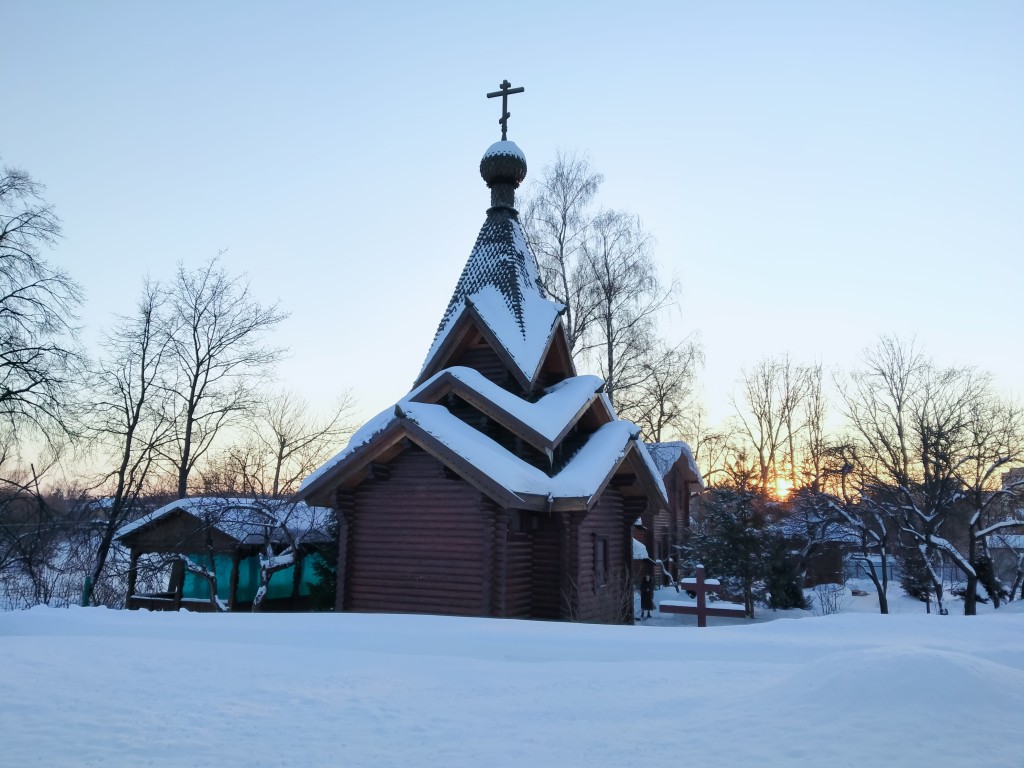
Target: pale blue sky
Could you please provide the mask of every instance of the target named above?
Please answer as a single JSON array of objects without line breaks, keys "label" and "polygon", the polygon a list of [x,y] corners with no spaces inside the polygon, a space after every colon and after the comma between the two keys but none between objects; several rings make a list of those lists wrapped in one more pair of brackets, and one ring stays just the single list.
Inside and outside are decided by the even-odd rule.
[{"label": "pale blue sky", "polygon": [[506,77],[527,91],[511,99],[511,138],[524,150],[534,175],[562,148],[586,152],[606,177],[601,202],[638,213],[657,240],[657,256],[683,286],[681,306],[665,329],[675,339],[700,330],[708,353],[705,381],[713,417],[721,417],[740,368],[772,353],[842,367],[885,331],[916,337],[941,362],[980,365],[1019,394],[1024,376],[1021,263],[1024,238],[1024,2],[787,3],[498,3],[0,2],[0,63],[6,104],[0,130],[0,157],[40,179],[64,221],[66,239],[51,257],[84,285],[89,297],[83,320],[94,330],[132,305],[144,275],[168,277],[179,259],[196,265],[226,247],[228,268],[248,272],[255,294],[292,312],[277,340],[292,350],[282,381],[322,405],[351,385],[367,417],[405,394],[417,372],[481,223],[489,199],[476,167],[485,148],[499,137],[497,104],[483,96]]}]

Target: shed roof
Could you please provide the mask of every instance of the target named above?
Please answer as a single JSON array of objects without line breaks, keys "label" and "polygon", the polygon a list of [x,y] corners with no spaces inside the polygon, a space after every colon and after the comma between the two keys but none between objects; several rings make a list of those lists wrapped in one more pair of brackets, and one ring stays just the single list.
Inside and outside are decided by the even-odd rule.
[{"label": "shed roof", "polygon": [[183,512],[226,535],[240,544],[263,544],[269,537],[271,541],[284,540],[284,527],[294,538],[312,542],[326,541],[329,537],[328,526],[332,512],[328,508],[311,506],[299,501],[279,499],[206,497],[190,497],[173,501],[119,529],[115,537],[123,541],[140,532],[155,526],[175,513]]}]

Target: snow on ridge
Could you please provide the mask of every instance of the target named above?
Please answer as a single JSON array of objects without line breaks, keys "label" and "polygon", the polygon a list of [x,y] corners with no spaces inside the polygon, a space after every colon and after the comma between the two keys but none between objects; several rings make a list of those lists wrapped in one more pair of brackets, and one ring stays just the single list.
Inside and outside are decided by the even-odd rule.
[{"label": "snow on ridge", "polygon": [[604,384],[598,376],[584,375],[568,378],[544,390],[542,397],[535,402],[530,402],[501,387],[474,369],[461,366],[454,366],[436,374],[404,398],[402,402],[412,401],[429,384],[446,373],[461,381],[483,398],[509,414],[550,441],[554,440],[566,426],[571,418],[593,398],[596,391]]},{"label": "snow on ridge", "polygon": [[514,493],[545,494],[548,478],[545,473],[521,460],[490,438],[451,414],[444,406],[424,403],[407,403],[402,406],[407,417],[446,447],[466,460],[504,488]]},{"label": "snow on ridge", "polygon": [[[603,383],[598,376],[586,375],[566,379],[544,390],[545,394],[536,403],[531,403],[500,387],[474,369],[461,366],[454,366],[438,372],[412,390],[396,404],[408,414],[410,407],[416,405],[415,399],[441,376],[452,375],[489,401],[549,440],[553,440]],[[375,416],[354,433],[346,447],[305,478],[298,489],[299,494],[322,476],[397,420],[393,406]]]},{"label": "snow on ridge", "polygon": [[[513,494],[548,495],[558,498],[589,498],[596,492],[603,481],[620,462],[637,432],[637,426],[625,421],[614,421],[601,426],[560,471],[552,477],[522,460],[488,437],[451,414],[444,406],[431,404],[410,403],[402,406],[407,417],[448,448],[471,463],[488,477]],[[642,451],[642,444],[636,446]]]},{"label": "snow on ridge", "polygon": [[517,317],[503,293],[496,286],[486,285],[471,296],[474,307],[483,321],[503,346],[526,379],[530,380],[539,366],[549,338],[561,312],[561,305],[535,294],[525,293],[521,299],[522,317]]},{"label": "snow on ridge", "polygon": [[625,454],[630,442],[635,440],[639,430],[633,423],[622,420],[617,420],[603,425],[592,434],[565,466],[552,480],[552,492],[555,496],[576,497],[588,497],[598,490],[596,486],[608,476]]}]

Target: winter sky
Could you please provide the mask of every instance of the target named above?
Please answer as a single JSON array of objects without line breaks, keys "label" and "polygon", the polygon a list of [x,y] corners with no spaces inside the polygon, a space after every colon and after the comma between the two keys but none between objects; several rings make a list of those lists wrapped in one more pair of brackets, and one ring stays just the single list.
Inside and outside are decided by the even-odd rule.
[{"label": "winter sky", "polygon": [[797,3],[593,2],[446,3],[234,2],[28,2],[0,1],[0,66],[7,94],[0,143],[2,161],[33,173],[64,221],[65,241],[50,255],[87,289],[87,339],[116,312],[129,312],[145,276],[168,278],[179,260],[195,266],[224,249],[227,268],[248,273],[255,294],[292,312],[276,341],[291,350],[281,381],[323,406],[342,388],[352,387],[366,417],[398,400],[411,387],[484,216],[489,197],[476,169],[484,149],[499,138],[499,104],[483,96],[506,77],[527,93],[510,98],[510,138],[522,146],[534,177],[560,148],[585,152],[606,177],[600,202],[637,213],[657,239],[657,257],[682,282],[681,304],[664,328],[672,340],[699,331],[708,354],[704,380],[714,420],[725,415],[736,376],[762,356],[788,352],[798,361],[846,367],[883,332],[915,337],[942,363],[978,364],[1019,395],[1023,374],[1020,263],[1024,248],[1024,5],[1014,2]]}]

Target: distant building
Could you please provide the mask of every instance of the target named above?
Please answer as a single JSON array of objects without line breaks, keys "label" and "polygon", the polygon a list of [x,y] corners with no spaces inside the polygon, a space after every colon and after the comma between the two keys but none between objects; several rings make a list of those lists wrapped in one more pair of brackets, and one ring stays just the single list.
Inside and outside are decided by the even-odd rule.
[{"label": "distant building", "polygon": [[704,489],[703,480],[689,445],[681,441],[648,444],[647,448],[662,476],[668,498],[668,505],[660,508],[650,504],[639,520],[640,524],[634,534],[644,545],[653,565],[652,571],[656,584],[665,584],[679,579],[683,574],[679,572],[680,548],[685,542],[690,526],[691,497]]}]

